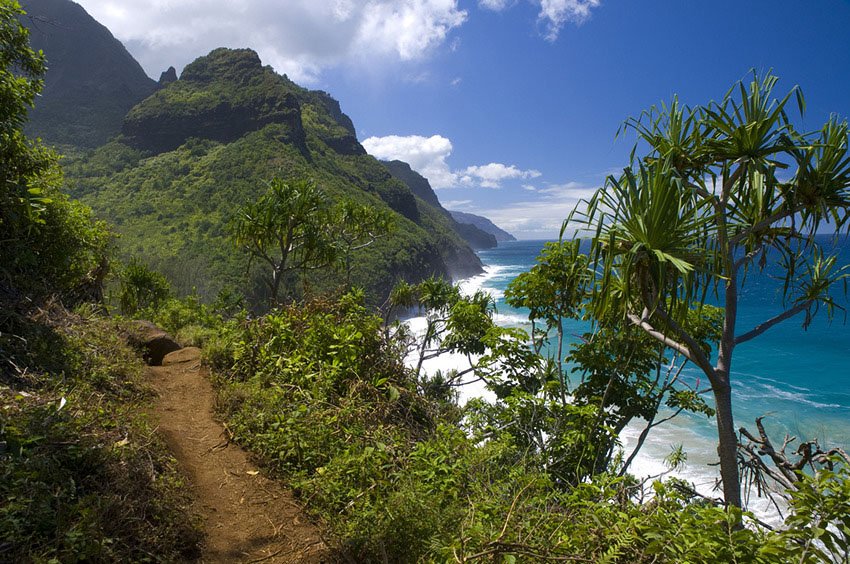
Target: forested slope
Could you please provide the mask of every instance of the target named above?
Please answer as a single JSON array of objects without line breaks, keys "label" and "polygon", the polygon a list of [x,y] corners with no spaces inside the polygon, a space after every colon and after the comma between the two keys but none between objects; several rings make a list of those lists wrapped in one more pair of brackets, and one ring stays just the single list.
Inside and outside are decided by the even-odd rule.
[{"label": "forested slope", "polygon": [[[213,296],[224,287],[256,289],[256,277],[246,273],[247,259],[230,243],[227,226],[237,208],[264,193],[269,178],[312,179],[333,199],[344,197],[396,213],[396,231],[364,250],[354,263],[353,279],[379,300],[398,279],[414,280],[433,275],[460,277],[480,272],[481,262],[456,232],[445,211],[416,197],[406,185],[394,179],[383,165],[364,152],[350,119],[341,112],[338,102],[323,92],[304,89],[262,64],[254,51],[218,49],[187,66],[180,77],[133,108],[124,119],[123,134],[100,148],[66,161],[69,190],[115,226],[121,237],[119,244],[122,256],[137,255],[168,275],[179,291],[187,292],[194,288],[202,295]],[[333,284],[326,277],[313,280],[317,284]]]}]

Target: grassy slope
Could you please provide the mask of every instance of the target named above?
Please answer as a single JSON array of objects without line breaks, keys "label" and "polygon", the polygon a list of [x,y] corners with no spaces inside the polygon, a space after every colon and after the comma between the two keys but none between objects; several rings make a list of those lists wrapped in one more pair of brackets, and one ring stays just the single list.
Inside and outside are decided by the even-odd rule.
[{"label": "grassy slope", "polygon": [[120,339],[118,322],[88,315],[84,317],[53,308],[36,320],[19,317],[11,330],[27,339],[26,345],[0,338],[0,348],[22,368],[5,373],[0,369],[0,562],[55,561],[59,562],[176,561],[197,555],[202,538],[198,522],[191,516],[184,482],[175,462],[143,414],[151,395],[144,382],[140,357]]}]

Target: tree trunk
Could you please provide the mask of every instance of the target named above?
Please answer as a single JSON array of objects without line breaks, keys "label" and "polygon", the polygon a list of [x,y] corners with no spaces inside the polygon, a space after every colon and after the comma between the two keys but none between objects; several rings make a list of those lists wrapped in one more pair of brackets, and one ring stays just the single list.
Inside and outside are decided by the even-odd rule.
[{"label": "tree trunk", "polygon": [[719,442],[718,451],[724,498],[727,504],[741,507],[741,488],[738,468],[737,447],[738,443],[733,421],[731,394],[731,387],[728,374],[716,374],[716,382],[713,386]]},{"label": "tree trunk", "polygon": [[563,350],[563,321],[559,316],[558,321],[558,357],[557,361],[558,373],[560,388],[560,393],[562,405],[567,405],[566,390],[566,383],[564,375],[563,364],[564,359]]},{"label": "tree trunk", "polygon": [[278,298],[282,276],[282,272],[276,268],[273,270],[272,281],[272,294],[270,297],[270,302],[272,308],[278,303]]},{"label": "tree trunk", "polygon": [[734,265],[734,251],[728,248],[725,227],[725,217],[722,218],[721,243],[726,251],[725,266],[728,276],[725,286],[724,321],[723,331],[718,347],[717,365],[710,378],[716,405],[716,417],[718,432],[718,452],[725,503],[742,508],[741,487],[738,466],[738,442],[733,417],[731,391],[731,365],[734,348],[737,319],[738,295],[737,271]]}]

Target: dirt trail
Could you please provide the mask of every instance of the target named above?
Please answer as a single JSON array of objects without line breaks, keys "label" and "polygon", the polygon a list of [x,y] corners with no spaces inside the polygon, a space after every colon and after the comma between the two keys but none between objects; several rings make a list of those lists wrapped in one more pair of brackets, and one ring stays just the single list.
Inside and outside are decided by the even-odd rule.
[{"label": "dirt trail", "polygon": [[154,409],[160,431],[191,483],[197,500],[195,509],[203,517],[207,540],[200,560],[204,562],[280,563],[303,562],[316,564],[333,561],[317,530],[307,519],[289,492],[276,483],[263,477],[242,449],[225,441],[222,426],[213,419],[213,391],[201,362],[199,349],[186,348],[167,355],[162,366],[148,368],[159,397]]}]

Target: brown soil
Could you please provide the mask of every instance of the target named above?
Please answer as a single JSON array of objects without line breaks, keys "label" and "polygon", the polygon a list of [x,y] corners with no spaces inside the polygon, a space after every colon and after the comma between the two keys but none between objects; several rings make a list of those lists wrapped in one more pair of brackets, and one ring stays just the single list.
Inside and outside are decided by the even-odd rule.
[{"label": "brown soil", "polygon": [[200,361],[200,350],[187,347],[166,356],[162,365],[148,368],[159,397],[154,409],[161,433],[191,483],[196,501],[195,511],[203,518],[207,541],[200,558],[202,562],[282,563],[303,562],[315,564],[334,561],[317,528],[308,520],[290,493],[278,483],[264,477],[241,448],[227,441],[223,427],[213,419],[214,393]]}]

